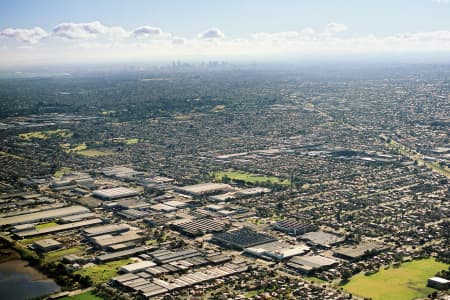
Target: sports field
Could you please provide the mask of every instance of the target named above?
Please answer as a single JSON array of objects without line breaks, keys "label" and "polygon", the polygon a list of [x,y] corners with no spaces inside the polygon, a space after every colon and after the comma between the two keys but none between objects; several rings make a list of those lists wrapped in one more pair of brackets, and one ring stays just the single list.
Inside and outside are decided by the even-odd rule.
[{"label": "sports field", "polygon": [[402,264],[399,268],[391,268],[387,270],[382,269],[377,273],[367,276],[361,273],[353,277],[350,281],[342,287],[354,295],[369,298],[376,300],[409,300],[421,297],[425,297],[435,290],[426,286],[428,278],[432,277],[438,272],[444,269],[448,269],[449,265],[440,262],[436,262],[432,257],[428,259],[418,260]]}]

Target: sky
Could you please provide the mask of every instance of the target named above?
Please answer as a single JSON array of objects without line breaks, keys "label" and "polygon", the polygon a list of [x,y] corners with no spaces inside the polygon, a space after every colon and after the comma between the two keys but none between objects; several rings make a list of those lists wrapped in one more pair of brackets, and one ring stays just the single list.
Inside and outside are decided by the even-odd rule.
[{"label": "sky", "polygon": [[144,0],[129,0],[125,1],[111,0],[0,0],[0,66],[103,62],[148,62],[165,60],[214,59],[233,59],[298,58],[314,56],[389,55],[430,54],[450,55],[450,0],[221,0],[162,0],[158,1]]}]

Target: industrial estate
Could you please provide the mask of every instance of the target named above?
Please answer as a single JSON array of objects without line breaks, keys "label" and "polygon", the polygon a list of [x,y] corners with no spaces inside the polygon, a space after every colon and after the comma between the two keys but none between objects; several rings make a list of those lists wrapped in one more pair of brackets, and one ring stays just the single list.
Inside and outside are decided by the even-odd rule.
[{"label": "industrial estate", "polygon": [[274,299],[448,299],[450,251],[450,146],[449,141],[450,107],[449,68],[436,66],[405,66],[394,71],[389,68],[346,69],[318,71],[314,68],[257,70],[215,62],[199,65],[182,64],[123,73],[75,74],[67,77],[0,79],[0,218],[1,262],[20,258],[56,283],[56,290],[33,296],[54,299]]}]

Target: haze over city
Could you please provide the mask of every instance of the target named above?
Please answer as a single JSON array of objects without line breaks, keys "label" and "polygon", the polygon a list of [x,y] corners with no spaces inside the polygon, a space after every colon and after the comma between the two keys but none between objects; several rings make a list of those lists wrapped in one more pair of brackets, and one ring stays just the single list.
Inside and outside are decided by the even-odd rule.
[{"label": "haze over city", "polygon": [[296,0],[159,1],[77,0],[0,0],[0,299],[23,300],[229,300],[233,299],[282,300],[450,300],[450,0]]}]

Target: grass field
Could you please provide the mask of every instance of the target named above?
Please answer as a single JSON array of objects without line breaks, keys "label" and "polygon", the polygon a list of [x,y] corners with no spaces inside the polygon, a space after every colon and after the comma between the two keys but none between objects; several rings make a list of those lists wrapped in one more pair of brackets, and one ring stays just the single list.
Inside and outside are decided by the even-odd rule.
[{"label": "grass field", "polygon": [[286,179],[281,179],[277,177],[260,175],[244,172],[233,170],[229,170],[227,171],[223,171],[214,173],[214,178],[219,181],[223,180],[225,176],[232,180],[241,180],[247,183],[254,184],[270,182],[270,183],[275,184],[285,185],[286,186],[290,184],[290,181]]},{"label": "grass field", "polygon": [[84,150],[76,152],[77,154],[89,157],[95,157],[112,155],[114,154],[113,152],[97,150],[95,149],[86,149],[88,150]]},{"label": "grass field", "polygon": [[67,173],[71,172],[72,169],[68,167],[62,167],[52,175],[55,176],[53,177],[60,178]]},{"label": "grass field", "polygon": [[138,138],[113,138],[111,141],[115,143],[121,144],[130,145],[138,144],[140,141],[140,139]]},{"label": "grass field", "polygon": [[449,268],[449,265],[436,261],[431,258],[430,259],[418,260],[402,264],[399,268],[391,268],[387,270],[382,269],[378,272],[370,276],[366,276],[362,273],[355,276],[346,284],[342,287],[346,290],[357,296],[372,298],[374,300],[408,300],[426,296],[436,290],[427,287],[427,279],[433,276],[439,271]]},{"label": "grass field", "polygon": [[79,144],[69,149],[65,150],[68,153],[77,152],[82,151],[87,149],[87,147],[86,143],[83,143]]},{"label": "grass field", "polygon": [[63,138],[70,137],[74,134],[69,130],[63,129],[56,129],[58,130],[38,131],[19,134],[19,138],[26,140],[30,140],[34,138],[41,139],[47,139],[51,137],[57,136]]},{"label": "grass field", "polygon": [[91,266],[74,272],[83,276],[89,276],[92,280],[94,284],[105,282],[118,275],[117,271],[118,271],[120,267],[127,264],[131,262],[130,259],[121,260],[110,262],[103,264]]},{"label": "grass field", "polygon": [[44,223],[36,225],[35,228],[37,229],[41,229],[55,226],[59,225],[58,223],[54,222],[47,222],[49,223]]},{"label": "grass field", "polygon": [[96,296],[90,292],[85,292],[87,293],[84,293],[69,297],[65,297],[58,299],[61,300],[103,300],[103,299]]},{"label": "grass field", "polygon": [[67,153],[75,153],[83,156],[90,157],[97,157],[102,156],[113,155],[114,153],[109,151],[93,149],[88,149],[88,147],[85,142],[80,144],[71,147],[66,145],[69,145],[67,144],[61,144],[60,146],[65,149],[63,150]]}]

